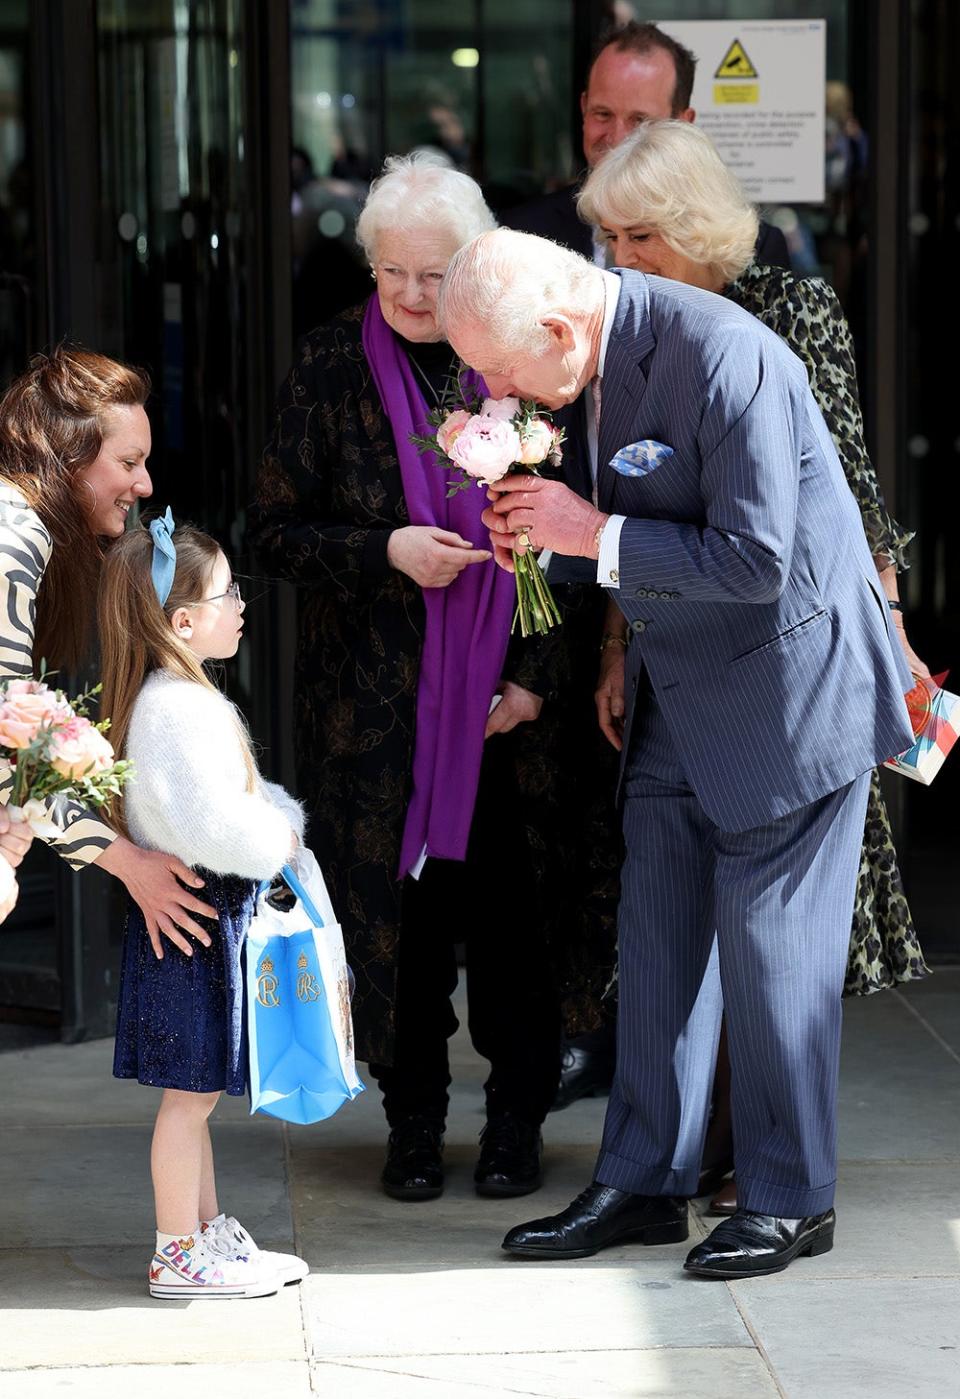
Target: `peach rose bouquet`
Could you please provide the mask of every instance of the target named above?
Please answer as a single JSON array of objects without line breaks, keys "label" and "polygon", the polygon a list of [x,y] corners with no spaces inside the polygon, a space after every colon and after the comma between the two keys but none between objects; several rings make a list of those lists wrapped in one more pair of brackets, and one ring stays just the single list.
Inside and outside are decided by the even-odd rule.
[{"label": "peach rose bouquet", "polygon": [[13,679],[0,682],[0,757],[7,760],[14,776],[8,809],[19,811],[39,836],[58,834],[60,829],[53,820],[64,800],[74,800],[98,808],[107,807],[129,776],[130,764],[116,759],[106,735],[110,719],[94,723],[88,716],[88,703],[99,693],[100,685],[70,701],[60,690],[53,689],[42,679]]},{"label": "peach rose bouquet", "polygon": [[[427,419],[436,431],[426,435],[411,435],[411,441],[423,452],[433,453],[438,465],[455,473],[448,481],[448,497],[473,485],[490,488],[509,473],[539,474],[540,467],[560,465],[563,431],[553,425],[549,413],[532,401],[509,397],[500,400],[476,398],[451,409],[442,404]],[[535,554],[529,550],[515,556],[517,604],[513,627],[519,625],[522,635],[544,634],[561,621],[559,610]]]}]

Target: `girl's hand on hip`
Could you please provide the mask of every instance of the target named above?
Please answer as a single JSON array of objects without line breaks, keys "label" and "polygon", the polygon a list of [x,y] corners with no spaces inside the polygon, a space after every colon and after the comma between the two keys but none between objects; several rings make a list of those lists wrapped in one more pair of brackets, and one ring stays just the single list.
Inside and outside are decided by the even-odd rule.
[{"label": "girl's hand on hip", "polygon": [[216,909],[200,900],[183,887],[202,888],[204,881],[177,857],[164,852],[147,851],[119,836],[95,863],[120,878],[143,914],[148,935],[156,957],[161,960],[164,955],[161,934],[187,956],[192,956],[192,949],[184,933],[210,947],[211,937],[190,915],[195,914],[215,920],[219,918]]},{"label": "girl's hand on hip", "polygon": [[420,586],[426,588],[446,587],[457,578],[462,570],[472,564],[485,562],[492,557],[490,550],[474,549],[471,542],[463,539],[459,534],[432,526],[406,526],[393,531],[387,544],[387,559],[391,566],[409,576]]}]

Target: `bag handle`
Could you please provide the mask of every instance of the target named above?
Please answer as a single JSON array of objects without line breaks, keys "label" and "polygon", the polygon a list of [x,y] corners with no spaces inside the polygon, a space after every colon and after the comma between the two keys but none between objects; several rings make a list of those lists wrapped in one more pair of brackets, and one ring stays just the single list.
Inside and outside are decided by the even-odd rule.
[{"label": "bag handle", "polygon": [[[281,869],[280,873],[289,887],[297,897],[311,921],[316,927],[325,927],[324,923],[301,882],[289,864],[285,864]],[[271,884],[272,880],[264,880],[259,887],[257,895],[258,903]]]}]

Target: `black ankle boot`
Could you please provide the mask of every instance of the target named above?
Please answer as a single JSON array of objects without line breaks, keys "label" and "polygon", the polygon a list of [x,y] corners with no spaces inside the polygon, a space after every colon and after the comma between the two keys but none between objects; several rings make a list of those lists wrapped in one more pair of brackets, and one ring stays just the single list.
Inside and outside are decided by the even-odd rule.
[{"label": "black ankle boot", "polygon": [[480,1136],[481,1152],[474,1176],[478,1195],[494,1197],[519,1196],[535,1191],[542,1184],[541,1163],[542,1139],[539,1127],[526,1122],[511,1114],[505,1113],[490,1118]]},{"label": "black ankle boot", "polygon": [[386,1193],[397,1200],[424,1200],[436,1198],[442,1194],[444,1183],[442,1156],[444,1135],[442,1122],[422,1116],[411,1116],[398,1124],[390,1133],[387,1158],[381,1177]]}]

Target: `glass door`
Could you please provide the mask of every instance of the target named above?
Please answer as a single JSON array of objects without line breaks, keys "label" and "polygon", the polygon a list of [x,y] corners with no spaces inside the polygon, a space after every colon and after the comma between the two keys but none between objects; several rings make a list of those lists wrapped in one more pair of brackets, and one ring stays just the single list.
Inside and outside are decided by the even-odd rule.
[{"label": "glass door", "polygon": [[355,217],[385,156],[423,149],[479,180],[495,213],[570,177],[574,154],[570,137],[573,5],[550,0],[474,0],[453,8],[444,0],[360,0],[347,7],[334,0],[290,0],[291,80],[291,203],[295,331],[302,333],[370,294],[370,279],[355,242]]},{"label": "glass door", "polygon": [[[38,259],[34,169],[35,126],[31,118],[33,94],[32,87],[30,14],[27,0],[0,0],[0,393],[23,368],[36,342],[37,271]],[[20,896],[16,910],[0,928],[0,1021],[25,1020],[58,1024],[61,1001],[55,889],[50,853],[35,847],[18,872]]]}]

